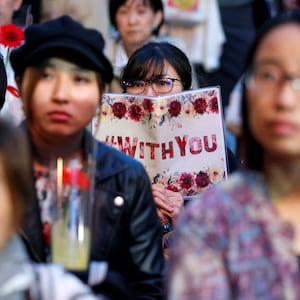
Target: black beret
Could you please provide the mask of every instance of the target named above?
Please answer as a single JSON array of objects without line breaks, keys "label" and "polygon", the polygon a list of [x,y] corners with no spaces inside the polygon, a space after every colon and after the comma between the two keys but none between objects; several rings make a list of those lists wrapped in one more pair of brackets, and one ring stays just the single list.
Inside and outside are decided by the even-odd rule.
[{"label": "black beret", "polygon": [[54,19],[38,24],[33,24],[25,30],[25,43],[11,52],[10,57],[11,64],[16,75],[21,75],[27,66],[34,65],[43,59],[56,56],[60,56],[72,60],[77,64],[100,73],[103,81],[109,83],[113,77],[113,70],[111,64],[103,52],[105,43],[101,33],[94,29],[87,28],[71,18],[70,16],[65,15],[58,18]]}]

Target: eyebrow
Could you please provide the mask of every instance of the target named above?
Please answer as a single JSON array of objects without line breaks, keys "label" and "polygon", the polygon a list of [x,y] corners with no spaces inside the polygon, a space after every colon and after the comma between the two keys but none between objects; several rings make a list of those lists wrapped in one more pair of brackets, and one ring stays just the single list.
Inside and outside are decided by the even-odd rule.
[{"label": "eyebrow", "polygon": [[67,66],[63,65],[63,67],[61,64],[57,64],[52,62],[47,59],[48,60],[44,60],[37,65],[37,67],[41,69],[50,68],[58,70],[64,70],[72,72],[76,72],[85,73],[92,71],[90,70],[77,65]]}]

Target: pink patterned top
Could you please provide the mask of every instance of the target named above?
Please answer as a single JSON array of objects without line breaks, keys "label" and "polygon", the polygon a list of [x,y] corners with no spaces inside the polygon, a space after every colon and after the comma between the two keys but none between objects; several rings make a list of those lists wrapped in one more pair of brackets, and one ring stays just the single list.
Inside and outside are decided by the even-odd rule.
[{"label": "pink patterned top", "polygon": [[235,299],[244,300],[248,299],[277,300],[293,300],[300,299],[300,275],[296,256],[292,253],[293,229],[291,225],[282,221],[271,203],[263,177],[257,173],[251,172],[239,172],[234,174],[227,180],[202,193],[199,197],[188,204],[178,221],[175,231],[168,273],[168,283],[169,299],[180,299],[231,300]]}]

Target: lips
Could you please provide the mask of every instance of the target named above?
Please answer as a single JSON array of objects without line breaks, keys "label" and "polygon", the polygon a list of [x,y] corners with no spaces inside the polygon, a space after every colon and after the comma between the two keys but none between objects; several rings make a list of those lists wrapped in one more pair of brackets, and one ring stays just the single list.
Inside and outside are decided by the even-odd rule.
[{"label": "lips", "polygon": [[279,120],[277,121],[273,121],[268,123],[268,127],[272,134],[280,136],[288,136],[293,135],[299,132],[299,126],[298,126],[294,123],[287,121],[281,120],[283,121]]},{"label": "lips", "polygon": [[60,122],[64,122],[69,120],[71,119],[71,115],[64,111],[53,111],[48,114],[51,120]]}]

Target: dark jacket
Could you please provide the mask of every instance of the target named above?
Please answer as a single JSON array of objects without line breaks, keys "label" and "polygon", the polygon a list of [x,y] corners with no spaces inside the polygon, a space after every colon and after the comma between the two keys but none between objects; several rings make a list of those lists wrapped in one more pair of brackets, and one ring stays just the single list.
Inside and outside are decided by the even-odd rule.
[{"label": "dark jacket", "polygon": [[[97,162],[96,168],[95,197],[93,211],[92,241],[90,261],[107,261],[109,265],[109,272],[105,282],[93,288],[96,292],[107,294],[112,299],[127,299],[121,295],[123,291],[129,294],[130,286],[134,292],[132,299],[162,299],[162,282],[164,263],[162,248],[162,228],[158,219],[151,189],[149,178],[143,166],[137,161],[119,151],[92,138],[89,132],[85,131],[83,141],[83,147],[85,154],[92,152]],[[37,199],[27,207],[25,223],[21,234],[26,244],[30,254],[35,261],[45,261],[45,250],[42,233],[42,227]],[[120,195],[124,200],[123,205],[117,205],[113,200]],[[87,280],[87,274],[78,274],[83,280]]]}]

